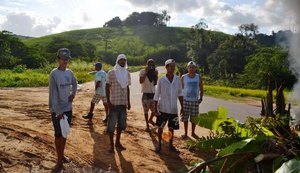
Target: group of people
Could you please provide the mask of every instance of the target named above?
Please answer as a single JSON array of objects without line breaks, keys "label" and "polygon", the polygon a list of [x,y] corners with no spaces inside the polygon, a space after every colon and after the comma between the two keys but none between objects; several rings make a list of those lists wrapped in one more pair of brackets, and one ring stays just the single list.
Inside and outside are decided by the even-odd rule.
[{"label": "group of people", "polygon": [[[196,73],[196,63],[191,61],[187,64],[188,72],[180,77],[175,75],[176,63],[172,58],[165,61],[166,74],[159,78],[155,63],[153,59],[148,59],[146,68],[141,70],[139,76],[139,81],[141,85],[142,101],[146,126],[146,131],[150,132],[150,125],[158,127],[158,144],[154,152],[160,153],[162,149],[162,135],[164,126],[168,123],[168,127],[171,134],[169,141],[169,151],[174,152],[179,152],[173,144],[174,130],[179,129],[179,120],[177,102],[178,98],[181,107],[180,114],[180,119],[184,124],[184,128],[185,132],[182,138],[187,138],[188,122],[194,116],[198,116],[199,112],[199,105],[202,101],[203,97],[203,86],[201,76]],[[81,116],[85,119],[92,119],[95,105],[102,99],[106,115],[102,122],[107,123],[107,131],[110,141],[109,153],[114,153],[115,147],[120,150],[127,150],[120,142],[122,131],[126,129],[127,123],[127,110],[131,109],[130,98],[130,93],[131,77],[127,67],[127,58],[123,53],[117,56],[115,67],[106,74],[102,69],[102,64],[99,62],[95,63],[95,93],[91,101],[90,108],[88,114]],[[61,169],[64,163],[69,162],[70,159],[64,155],[64,151],[66,139],[62,134],[62,130],[60,125],[60,121],[66,118],[68,123],[71,124],[72,116],[72,103],[77,91],[77,82],[72,71],[66,67],[71,57],[71,52],[65,48],[60,48],[57,52],[58,67],[52,70],[50,74],[49,87],[49,106],[53,123],[57,156],[57,163],[55,167],[56,170]],[[195,129],[195,125],[191,120],[192,128],[191,135],[196,138]],[[117,129],[116,138],[114,143],[114,136],[115,128]],[[156,116],[156,122],[152,119]],[[149,118],[149,110],[151,113]]]}]

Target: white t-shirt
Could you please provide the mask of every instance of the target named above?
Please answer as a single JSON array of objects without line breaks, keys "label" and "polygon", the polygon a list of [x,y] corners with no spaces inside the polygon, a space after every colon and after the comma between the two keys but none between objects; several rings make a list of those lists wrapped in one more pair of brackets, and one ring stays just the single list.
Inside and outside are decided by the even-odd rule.
[{"label": "white t-shirt", "polygon": [[[144,81],[141,85],[141,92],[144,93],[155,93],[155,88],[154,81],[150,82],[150,81],[146,75],[146,77]],[[139,76],[142,77],[145,75],[145,69],[142,69],[140,72]]]}]

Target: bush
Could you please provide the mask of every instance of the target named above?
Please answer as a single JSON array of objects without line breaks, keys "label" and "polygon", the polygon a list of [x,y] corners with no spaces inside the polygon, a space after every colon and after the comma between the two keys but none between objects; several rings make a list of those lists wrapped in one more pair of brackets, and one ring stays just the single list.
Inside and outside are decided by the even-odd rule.
[{"label": "bush", "polygon": [[11,70],[15,73],[24,73],[22,72],[26,71],[26,65],[18,65]]}]

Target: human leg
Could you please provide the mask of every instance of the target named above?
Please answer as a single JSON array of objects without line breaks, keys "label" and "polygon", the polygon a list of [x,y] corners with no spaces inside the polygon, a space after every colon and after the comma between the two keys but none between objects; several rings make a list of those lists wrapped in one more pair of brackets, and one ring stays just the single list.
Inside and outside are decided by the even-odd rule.
[{"label": "human leg", "polygon": [[114,153],[114,139],[113,141],[114,135],[115,127],[117,120],[117,113],[115,109],[116,108],[114,108],[110,110],[108,118],[107,132],[109,136],[110,144],[109,152]]},{"label": "human leg", "polygon": [[125,130],[127,126],[127,121],[126,123],[127,117],[127,115],[126,106],[121,105],[123,106],[117,106],[118,118],[117,133],[116,142],[115,146],[120,149],[123,150],[127,149],[124,147],[123,146],[120,141],[121,139],[121,135],[123,130]]}]

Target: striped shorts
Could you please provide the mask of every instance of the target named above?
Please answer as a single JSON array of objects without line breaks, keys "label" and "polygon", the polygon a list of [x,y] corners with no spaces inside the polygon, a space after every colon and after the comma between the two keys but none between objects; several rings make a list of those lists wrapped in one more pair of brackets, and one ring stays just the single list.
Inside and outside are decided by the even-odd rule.
[{"label": "striped shorts", "polygon": [[199,115],[199,105],[198,101],[191,101],[183,100],[183,115],[181,115],[181,121],[185,122],[189,120],[190,119],[191,121],[190,117],[197,116]]}]

